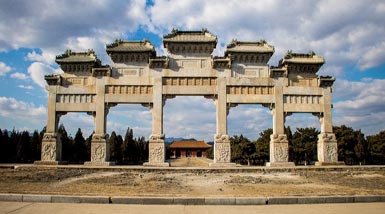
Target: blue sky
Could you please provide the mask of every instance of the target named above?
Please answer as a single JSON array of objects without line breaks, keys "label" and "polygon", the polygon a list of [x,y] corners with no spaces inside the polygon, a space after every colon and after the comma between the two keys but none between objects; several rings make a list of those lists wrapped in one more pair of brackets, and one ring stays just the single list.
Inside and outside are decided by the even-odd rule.
[{"label": "blue sky", "polygon": [[[119,38],[126,40],[150,39],[155,46],[158,55],[166,55],[162,45],[162,36],[170,32],[173,27],[182,30],[198,30],[206,28],[218,37],[218,45],[213,55],[223,55],[226,46],[233,38],[246,41],[256,41],[263,39],[275,47],[275,53],[268,64],[275,66],[288,50],[306,53],[310,50],[326,58],[326,63],[321,69],[318,75],[331,75],[338,78],[333,87],[333,121],[335,125],[345,124],[370,135],[385,129],[385,2],[372,0],[364,1],[354,0],[295,0],[291,1],[277,0],[266,1],[262,0],[228,1],[216,0],[150,1],[135,0],[131,1],[85,0],[52,1],[44,0],[0,0],[0,129],[41,130],[46,122],[46,110],[47,94],[45,87],[44,75],[62,72],[54,62],[55,56],[61,54],[69,48],[75,51],[83,51],[93,48],[104,64],[112,64],[105,51],[105,45]],[[213,101],[200,97],[178,97],[167,101],[164,111],[164,131],[167,137],[191,137],[211,141],[215,132],[215,107]],[[230,135],[243,134],[252,139],[256,139],[261,131],[272,126],[272,118],[267,108],[257,105],[243,105],[231,109],[228,118],[228,130]],[[151,132],[151,116],[148,109],[139,105],[119,105],[110,109],[108,117],[108,132],[114,130],[123,135],[128,126],[134,129],[134,135],[148,137]],[[86,137],[93,131],[93,118],[85,113],[81,114],[69,113],[60,119],[72,136],[80,126]],[[318,119],[310,114],[288,116],[285,124],[294,127],[320,126]]]}]

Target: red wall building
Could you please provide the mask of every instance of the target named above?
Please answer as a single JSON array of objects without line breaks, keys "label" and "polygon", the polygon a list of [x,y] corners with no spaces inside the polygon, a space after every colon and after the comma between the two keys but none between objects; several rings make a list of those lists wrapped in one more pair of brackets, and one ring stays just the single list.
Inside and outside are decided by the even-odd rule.
[{"label": "red wall building", "polygon": [[205,142],[203,141],[174,141],[168,146],[171,151],[171,158],[176,158],[195,157],[206,157],[207,151],[211,146]]}]

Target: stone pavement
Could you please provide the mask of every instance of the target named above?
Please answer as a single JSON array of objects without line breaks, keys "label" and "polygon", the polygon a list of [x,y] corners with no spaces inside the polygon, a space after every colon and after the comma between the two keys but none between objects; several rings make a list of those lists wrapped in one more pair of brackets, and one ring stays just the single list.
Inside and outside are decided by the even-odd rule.
[{"label": "stone pavement", "polygon": [[203,214],[219,213],[226,214],[235,213],[239,214],[246,213],[270,213],[268,214],[282,213],[291,214],[306,213],[335,214],[333,213],[344,214],[384,214],[385,210],[385,203],[365,203],[343,204],[318,204],[296,205],[281,205],[259,206],[230,206],[220,205],[216,206],[204,205],[134,205],[112,204],[83,204],[61,203],[43,203],[21,202],[0,202],[0,214],[9,214],[7,213],[18,214],[28,213],[49,214],[53,213],[58,214],[64,214],[68,213],[73,214],[79,213],[83,214],[112,213],[116,214],[123,213],[128,213],[143,214],[148,213],[155,214],[159,213],[178,214],[183,214],[198,213]]}]

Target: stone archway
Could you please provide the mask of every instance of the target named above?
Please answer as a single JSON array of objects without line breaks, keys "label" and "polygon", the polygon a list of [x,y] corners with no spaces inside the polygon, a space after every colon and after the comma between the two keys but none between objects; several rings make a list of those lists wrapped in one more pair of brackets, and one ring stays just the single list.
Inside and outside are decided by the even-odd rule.
[{"label": "stone archway", "polygon": [[[105,47],[113,62],[111,66],[103,65],[92,50],[85,52],[73,52],[69,50],[55,59],[65,73],[58,75],[44,76],[49,86],[47,131],[44,136],[43,145],[53,145],[46,150],[57,155],[61,147],[57,140],[57,115],[61,112],[77,111],[92,113],[95,118],[95,133],[92,140],[90,165],[109,165],[108,146],[105,139],[106,129],[106,115],[111,104],[128,103],[142,104],[150,107],[152,116],[152,133],[149,138],[149,162],[144,165],[157,166],[169,166],[165,161],[165,151],[163,125],[163,107],[166,98],[181,95],[195,95],[211,97],[216,101],[216,127],[214,139],[214,160],[211,166],[235,166],[230,161],[231,154],[229,137],[227,131],[227,115],[229,107],[239,104],[262,104],[270,108],[273,116],[273,133],[270,144],[270,162],[267,166],[289,166],[287,137],[284,133],[284,118],[286,114],[301,112],[318,114],[321,122],[321,131],[319,143],[319,164],[337,164],[337,158],[333,153],[338,149],[332,129],[331,108],[331,87],[335,79],[329,76],[325,77],[316,74],[326,60],[312,52],[303,54],[288,52],[276,67],[269,67],[268,62],[274,52],[274,47],[263,40],[255,42],[243,42],[234,40],[229,43],[223,57],[215,57],[211,55],[217,43],[217,37],[204,29],[200,31],[184,31],[174,30],[163,38],[163,44],[167,51],[167,56],[157,56],[155,48],[148,40],[138,41],[127,41],[117,40]],[[47,156],[38,163],[49,164],[57,164],[61,159],[60,155]]]}]

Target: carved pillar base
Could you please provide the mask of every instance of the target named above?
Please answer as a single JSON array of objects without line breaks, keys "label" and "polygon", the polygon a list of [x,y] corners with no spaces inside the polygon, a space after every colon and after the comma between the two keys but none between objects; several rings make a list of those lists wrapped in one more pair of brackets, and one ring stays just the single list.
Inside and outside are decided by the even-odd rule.
[{"label": "carved pillar base", "polygon": [[318,162],[315,163],[316,166],[338,165],[344,165],[344,162],[338,162],[338,150],[337,141],[334,133],[322,133],[318,135],[318,142],[317,147],[318,147],[317,151],[318,157]]},{"label": "carved pillar base", "polygon": [[35,161],[34,164],[41,165],[53,165],[66,164],[66,162],[65,161],[61,161],[62,153],[62,147],[61,142],[60,140],[55,133],[45,133],[43,137],[41,151],[41,160],[39,161]]},{"label": "carved pillar base", "polygon": [[288,162],[288,157],[289,151],[288,142],[286,134],[278,134],[280,135],[275,134],[270,136],[270,162],[266,163],[266,166],[271,167],[293,167],[296,165],[292,162]]},{"label": "carved pillar base", "polygon": [[167,162],[165,162],[165,149],[166,151],[164,140],[164,135],[151,135],[149,141],[149,162],[146,162],[142,165],[147,166],[165,167],[169,167],[171,165]]},{"label": "carved pillar base", "polygon": [[92,166],[108,166],[113,165],[116,163],[114,162],[110,162],[109,160],[109,156],[110,152],[109,149],[109,145],[106,141],[105,137],[101,135],[98,135],[94,134],[91,143],[91,161],[83,163],[85,164],[83,165]]},{"label": "carved pillar base", "polygon": [[235,163],[231,163],[231,150],[229,136],[227,135],[215,135],[214,138],[214,162],[209,164],[210,167],[229,167],[236,166],[236,164]]}]

